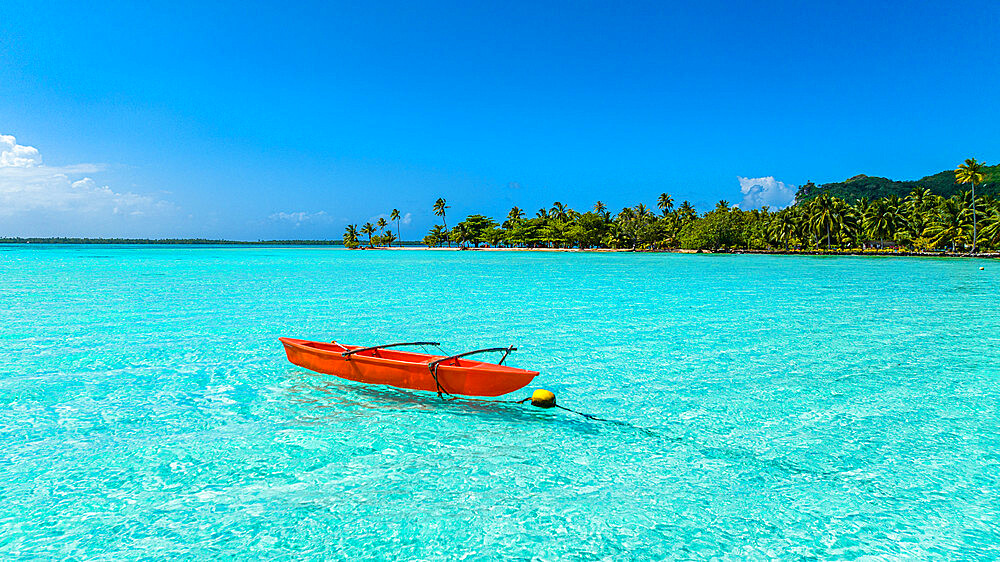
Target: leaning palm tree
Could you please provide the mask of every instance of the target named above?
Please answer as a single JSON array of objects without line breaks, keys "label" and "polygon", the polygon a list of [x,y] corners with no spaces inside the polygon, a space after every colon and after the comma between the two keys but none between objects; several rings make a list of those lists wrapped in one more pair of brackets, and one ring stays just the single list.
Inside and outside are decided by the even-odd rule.
[{"label": "leaning palm tree", "polygon": [[969,183],[972,187],[972,216],[973,220],[972,253],[976,253],[976,239],[977,221],[976,206],[975,187],[977,183],[981,184],[985,178],[982,172],[984,165],[973,158],[965,159],[965,163],[959,166],[955,171],[957,181],[961,184]]},{"label": "leaning palm tree", "polygon": [[[400,239],[400,225],[399,227],[400,219],[400,214],[399,210],[394,208],[391,212],[389,217],[391,221],[396,221],[397,225],[397,233],[396,240]],[[391,247],[391,241],[390,244]]]},{"label": "leaning palm tree", "polygon": [[379,230],[381,235],[382,233],[388,225],[387,220],[383,217],[381,217],[377,220],[376,225]]},{"label": "leaning palm tree", "polygon": [[376,230],[375,226],[371,222],[366,222],[361,229],[361,233],[362,233],[368,236],[368,244],[370,248],[373,247],[372,238]]},{"label": "leaning palm tree", "polygon": [[[446,200],[443,198],[439,198],[435,203],[433,207],[434,215],[442,217],[443,225],[444,230],[447,231],[446,216],[446,209],[450,207],[446,205]],[[448,245],[450,248],[450,239],[448,239]]]},{"label": "leaning palm tree", "polygon": [[662,211],[663,216],[667,216],[673,208],[673,198],[666,193],[661,193],[657,200],[657,207]]}]

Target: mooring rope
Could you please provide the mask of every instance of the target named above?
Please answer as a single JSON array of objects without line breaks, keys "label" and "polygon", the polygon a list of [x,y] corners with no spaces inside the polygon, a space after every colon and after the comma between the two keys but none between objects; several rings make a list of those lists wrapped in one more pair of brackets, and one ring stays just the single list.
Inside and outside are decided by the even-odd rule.
[{"label": "mooring rope", "polygon": [[[590,414],[585,413],[578,411],[556,404],[554,407],[582,416],[585,418],[595,421],[609,422],[618,423],[614,420],[610,420],[602,418],[597,417]],[[530,397],[527,399],[530,400]]]}]

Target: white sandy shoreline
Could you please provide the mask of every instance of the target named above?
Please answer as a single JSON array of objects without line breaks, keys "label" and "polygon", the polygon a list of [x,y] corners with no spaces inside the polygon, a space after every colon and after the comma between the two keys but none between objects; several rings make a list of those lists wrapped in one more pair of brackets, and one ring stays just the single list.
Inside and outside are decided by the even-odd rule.
[{"label": "white sandy shoreline", "polygon": [[738,250],[719,252],[705,250],[665,249],[667,250],[619,249],[539,248],[476,247],[452,247],[398,246],[396,247],[360,247],[355,250],[376,251],[441,251],[445,252],[464,251],[489,252],[559,252],[582,253],[663,253],[686,254],[733,254],[811,256],[854,256],[941,257],[983,258],[992,259],[1000,258],[1000,253],[984,253],[974,254],[951,252],[923,252],[880,250],[791,250],[786,251],[768,250]]}]

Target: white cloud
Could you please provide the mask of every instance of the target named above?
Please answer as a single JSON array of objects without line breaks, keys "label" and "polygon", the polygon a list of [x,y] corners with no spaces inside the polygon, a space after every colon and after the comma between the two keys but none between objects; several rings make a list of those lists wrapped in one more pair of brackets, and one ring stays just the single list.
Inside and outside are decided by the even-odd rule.
[{"label": "white cloud", "polygon": [[772,176],[756,178],[738,177],[743,200],[737,205],[744,210],[758,208],[766,205],[774,209],[780,209],[788,206],[794,201],[796,186],[779,181]]},{"label": "white cloud", "polygon": [[325,211],[311,212],[300,211],[288,213],[284,212],[279,212],[269,215],[269,220],[277,222],[285,222],[292,223],[296,228],[305,223],[330,223],[332,219]]},{"label": "white cloud", "polygon": [[99,185],[90,175],[103,171],[103,167],[95,164],[82,164],[63,166],[44,166],[38,149],[17,144],[13,136],[0,134],[0,216],[4,217],[3,226],[8,235],[33,236],[62,235],[67,236],[120,235],[137,228],[149,228],[148,218],[171,215],[177,208],[172,204],[150,196],[127,192],[116,192],[106,185]]},{"label": "white cloud", "polygon": [[14,136],[0,134],[0,167],[25,167],[40,166],[42,163],[40,153],[36,148],[17,144]]},{"label": "white cloud", "polygon": [[407,212],[401,219],[400,222],[403,225],[410,225],[412,221],[412,213]]}]

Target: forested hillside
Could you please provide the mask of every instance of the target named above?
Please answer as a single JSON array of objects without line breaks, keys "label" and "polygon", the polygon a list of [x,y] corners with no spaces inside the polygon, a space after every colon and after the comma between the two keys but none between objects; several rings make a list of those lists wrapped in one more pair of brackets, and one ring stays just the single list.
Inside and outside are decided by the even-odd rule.
[{"label": "forested hillside", "polygon": [[[945,197],[950,197],[962,191],[970,189],[968,185],[960,185],[956,183],[954,170],[945,170],[935,174],[911,181],[902,181],[879,177],[868,176],[861,174],[840,182],[817,185],[810,182],[800,186],[796,195],[796,203],[802,203],[811,200],[824,193],[851,202],[864,198],[871,200],[893,196],[903,198],[915,188],[928,189],[933,194]],[[977,195],[985,195],[1000,196],[1000,165],[983,167],[985,179],[982,185],[977,185]]]}]

